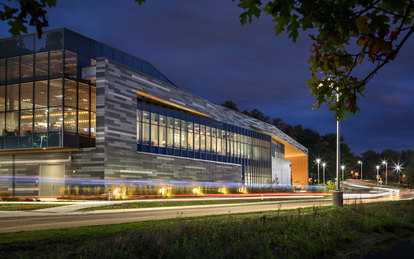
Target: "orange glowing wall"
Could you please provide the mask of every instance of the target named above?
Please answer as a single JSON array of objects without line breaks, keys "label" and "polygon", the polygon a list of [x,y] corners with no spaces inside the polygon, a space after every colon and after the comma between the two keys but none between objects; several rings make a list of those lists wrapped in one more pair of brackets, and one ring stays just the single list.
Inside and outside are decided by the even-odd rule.
[{"label": "orange glowing wall", "polygon": [[286,157],[285,159],[291,162],[291,166],[292,184],[295,185],[307,185],[308,183],[308,158],[306,154],[295,156],[290,157]]}]

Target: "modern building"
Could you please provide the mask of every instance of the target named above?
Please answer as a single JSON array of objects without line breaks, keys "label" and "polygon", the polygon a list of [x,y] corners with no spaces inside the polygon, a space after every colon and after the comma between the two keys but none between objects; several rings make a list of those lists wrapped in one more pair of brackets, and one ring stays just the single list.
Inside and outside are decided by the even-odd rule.
[{"label": "modern building", "polygon": [[307,149],[275,127],[269,124],[213,103],[182,90],[148,62],[66,29],[60,29],[45,32],[40,40],[35,34],[0,40],[0,192],[8,191],[16,195],[58,195],[59,188],[73,178],[111,180],[117,179],[152,180],[168,181],[172,180],[210,182],[234,182],[249,185],[257,183],[307,184],[308,171],[307,164]]}]

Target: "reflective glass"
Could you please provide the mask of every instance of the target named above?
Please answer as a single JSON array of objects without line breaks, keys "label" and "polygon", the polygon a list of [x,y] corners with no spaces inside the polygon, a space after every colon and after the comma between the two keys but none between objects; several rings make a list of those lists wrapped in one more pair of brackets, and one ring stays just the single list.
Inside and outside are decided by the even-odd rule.
[{"label": "reflective glass", "polygon": [[33,147],[38,148],[47,147],[48,138],[47,131],[47,124],[48,110],[44,108],[45,109],[35,109],[34,126],[34,136]]},{"label": "reflective glass", "polygon": [[72,78],[76,78],[77,76],[77,54],[73,52],[66,50],[65,51],[65,76]]},{"label": "reflective glass", "polygon": [[79,110],[78,113],[78,134],[85,135],[89,135],[89,131],[90,127],[89,122],[89,112],[87,111],[83,111]]},{"label": "reflective glass", "polygon": [[0,112],[0,149],[4,148],[4,138],[5,138],[7,134],[6,133],[5,116],[5,112]]},{"label": "reflective glass", "polygon": [[166,147],[166,127],[162,126],[160,126],[159,129],[159,141],[160,147]]},{"label": "reflective glass", "polygon": [[142,117],[143,122],[149,123],[150,121],[150,112],[148,111],[143,110],[143,119]]},{"label": "reflective glass", "polygon": [[174,129],[174,147],[176,148],[180,148],[180,130],[179,128],[177,129],[178,128]]},{"label": "reflective glass", "polygon": [[5,85],[1,86],[0,84],[0,112],[5,111],[6,105],[6,101],[5,97],[6,91],[6,87]]},{"label": "reflective glass", "polygon": [[193,149],[193,142],[194,144],[193,137],[193,132],[188,132],[188,149],[191,150]]},{"label": "reflective glass", "polygon": [[79,94],[78,98],[79,102],[79,109],[89,110],[89,85],[79,82]]},{"label": "reflective glass", "polygon": [[171,128],[167,128],[167,147],[172,148],[173,146],[174,141],[172,140],[174,140],[174,136],[173,129]]},{"label": "reflective glass", "polygon": [[19,144],[20,148],[30,148],[32,147],[33,133],[33,110],[22,110],[20,114],[20,139]]},{"label": "reflective glass", "polygon": [[33,54],[34,50],[34,36],[26,36],[21,38],[21,55]]},{"label": "reflective glass", "polygon": [[46,41],[47,37],[48,36],[44,35],[39,39],[36,35],[35,40],[35,51],[38,52],[47,52],[48,50],[46,45]]},{"label": "reflective glass", "polygon": [[91,57],[94,58],[102,57],[102,45],[96,42],[91,42]]},{"label": "reflective glass", "polygon": [[7,41],[7,53],[8,57],[12,57],[20,55],[20,39],[14,38],[16,39],[11,39]]},{"label": "reflective glass", "polygon": [[113,56],[112,49],[106,46],[103,46],[103,56],[109,58],[109,59],[113,59]]},{"label": "reflective glass", "polygon": [[50,52],[50,56],[49,71],[50,75],[62,74],[63,72],[63,54],[62,50],[56,50]]},{"label": "reflective glass", "polygon": [[35,75],[36,77],[40,77],[47,76],[48,74],[48,52],[43,52],[41,53],[36,53],[35,56]]},{"label": "reflective glass", "polygon": [[65,79],[64,84],[65,82],[64,89],[64,105],[66,106],[75,107],[76,109],[77,105],[77,85],[76,81]]},{"label": "reflective glass", "polygon": [[149,145],[149,140],[150,142],[149,136],[150,132],[149,125],[148,123],[142,123],[142,127],[143,143],[145,145]]},{"label": "reflective glass", "polygon": [[132,57],[128,55],[124,54],[123,57],[123,64],[127,66],[132,67],[133,63],[132,65]]},{"label": "reflective glass", "polygon": [[66,132],[73,133],[77,133],[77,114],[76,109],[67,107],[65,107],[64,112],[64,131]]},{"label": "reflective glass", "polygon": [[95,112],[91,112],[91,123],[90,121],[91,126],[90,133],[91,131],[91,136],[94,137],[96,136],[96,114]]},{"label": "reflective glass", "polygon": [[33,82],[28,82],[30,83],[22,83],[20,86],[20,96],[21,94],[20,103],[21,109],[32,109],[33,107]]},{"label": "reflective glass", "polygon": [[133,61],[133,68],[138,71],[141,71],[142,62],[138,59],[134,58]]},{"label": "reflective glass", "polygon": [[137,109],[137,140],[139,144],[141,141],[141,120],[142,122],[141,115],[142,111],[139,109]]},{"label": "reflective glass", "polygon": [[156,125],[151,125],[151,145],[154,146],[158,146],[158,126]]},{"label": "reflective glass", "polygon": [[54,32],[48,32],[46,35],[46,39],[47,47],[49,50],[53,50],[62,49],[63,47],[63,33],[60,31],[56,31]]},{"label": "reflective glass", "polygon": [[159,115],[159,125],[162,126],[166,126],[166,116],[164,115]]},{"label": "reflective glass", "polygon": [[19,76],[19,57],[13,57],[7,59],[7,80],[10,81],[14,80],[18,80]]},{"label": "reflective glass", "polygon": [[78,37],[74,34],[70,32],[65,30],[65,34],[64,38],[65,44],[65,49],[70,50],[76,52],[78,52],[78,44],[77,39]]},{"label": "reflective glass", "polygon": [[27,55],[21,56],[21,77],[30,79],[33,77],[34,61],[34,55],[32,54]]},{"label": "reflective glass", "polygon": [[12,112],[7,112],[6,115],[6,133],[5,131],[6,139],[6,148],[11,149],[18,148],[18,135],[19,127],[18,129],[19,121],[19,113],[18,111],[14,111]]},{"label": "reflective glass", "polygon": [[91,111],[96,111],[96,88],[95,86],[91,86]]},{"label": "reflective glass", "polygon": [[47,80],[43,80],[45,81],[36,81],[35,84],[35,92],[34,90],[35,96],[34,95],[35,102],[35,108],[47,107],[48,97]]},{"label": "reflective glass", "polygon": [[63,97],[63,88],[62,84],[63,80],[61,78],[59,79],[50,80],[49,85],[49,106],[61,106],[64,104],[62,103]]},{"label": "reflective glass", "polygon": [[0,61],[0,84],[4,84],[4,83],[6,80],[6,60],[3,58],[1,58]]},{"label": "reflective glass", "polygon": [[87,39],[82,37],[78,37],[78,44],[79,54],[86,57],[90,57],[90,41]]},{"label": "reflective glass", "polygon": [[121,64],[122,64],[122,53],[116,50],[113,50],[113,60]]},{"label": "reflective glass", "polygon": [[11,85],[7,85],[7,91],[6,108],[8,111],[17,110],[19,109],[19,85],[17,84],[13,84]]},{"label": "reflective glass", "polygon": [[187,147],[187,132],[182,130],[181,133],[181,147],[182,149],[186,149]]}]

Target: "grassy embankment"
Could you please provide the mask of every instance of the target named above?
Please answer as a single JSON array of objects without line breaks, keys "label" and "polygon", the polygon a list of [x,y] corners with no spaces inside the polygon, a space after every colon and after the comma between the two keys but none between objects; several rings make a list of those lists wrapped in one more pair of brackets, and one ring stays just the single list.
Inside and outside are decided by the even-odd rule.
[{"label": "grassy embankment", "polygon": [[0,206],[0,211],[23,211],[34,210],[43,209],[60,206],[62,206],[65,204],[12,204],[14,203],[9,204],[5,203],[1,203]]},{"label": "grassy embankment", "polygon": [[196,218],[179,218],[172,220],[153,221],[115,225],[53,230],[0,234],[0,257],[17,258],[42,258],[46,257],[57,258],[214,258],[314,258],[333,255],[337,252],[362,245],[367,246],[367,241],[392,236],[398,236],[401,231],[414,233],[414,201],[404,201],[345,206],[342,210],[330,207],[301,209],[288,211],[278,211],[250,214],[236,214]]}]

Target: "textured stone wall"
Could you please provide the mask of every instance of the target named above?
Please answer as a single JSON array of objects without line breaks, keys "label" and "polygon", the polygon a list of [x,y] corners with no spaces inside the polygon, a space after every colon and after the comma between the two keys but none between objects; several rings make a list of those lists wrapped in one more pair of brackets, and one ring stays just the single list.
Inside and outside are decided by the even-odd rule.
[{"label": "textured stone wall", "polygon": [[[137,152],[136,134],[137,130],[136,116],[137,102],[137,90],[143,92],[155,87],[165,87],[159,82],[155,83],[147,81],[147,77],[129,68],[106,59],[97,59],[97,131],[96,148],[104,150],[104,165],[105,179],[133,179],[166,180],[207,181],[241,182],[242,176],[242,170],[240,165],[201,160],[147,153]],[[170,91],[177,89],[173,87]]]}]

